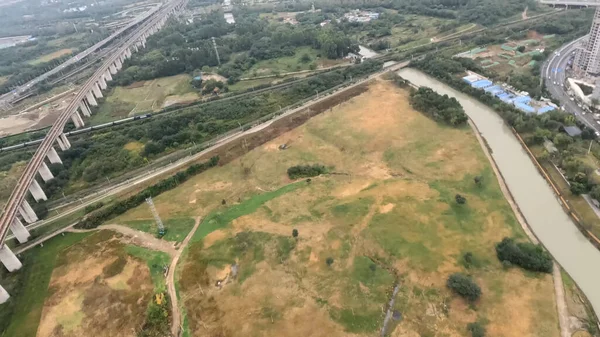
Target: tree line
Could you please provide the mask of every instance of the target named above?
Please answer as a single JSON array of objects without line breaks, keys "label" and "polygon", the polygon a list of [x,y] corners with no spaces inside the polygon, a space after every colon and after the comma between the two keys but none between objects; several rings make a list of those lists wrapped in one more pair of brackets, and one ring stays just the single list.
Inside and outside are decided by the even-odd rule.
[{"label": "tree line", "polygon": [[327,168],[323,165],[319,164],[314,164],[312,165],[300,165],[289,167],[287,171],[289,178],[293,180],[301,178],[305,178],[318,176],[322,174],[326,174],[328,172]]},{"label": "tree line", "polygon": [[201,164],[196,164],[192,165],[185,170],[178,172],[174,175],[146,188],[140,192],[130,197],[123,201],[118,201],[91,213],[75,226],[87,229],[96,227],[108,220],[124,213],[129,210],[142,204],[148,197],[155,197],[164,192],[175,188],[179,185],[195,175],[203,172],[212,167],[217,166],[220,157],[216,156]]}]

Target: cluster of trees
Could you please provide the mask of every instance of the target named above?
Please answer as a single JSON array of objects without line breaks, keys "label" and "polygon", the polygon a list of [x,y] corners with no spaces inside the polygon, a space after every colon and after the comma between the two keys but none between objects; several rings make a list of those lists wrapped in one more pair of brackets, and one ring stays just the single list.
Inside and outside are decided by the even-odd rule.
[{"label": "cluster of trees", "polygon": [[536,245],[528,242],[516,242],[511,238],[504,238],[501,242],[496,245],[497,258],[505,264],[509,263],[512,265],[517,265],[529,271],[550,273],[552,272],[553,264],[552,258],[548,252],[543,249],[540,245]]},{"label": "cluster of trees", "polygon": [[457,294],[471,302],[475,302],[480,298],[481,294],[481,289],[473,279],[469,276],[462,273],[455,273],[450,275],[446,283],[447,287]]},{"label": "cluster of trees", "polygon": [[437,93],[430,88],[426,87],[420,87],[418,90],[411,92],[410,99],[410,103],[415,109],[428,115],[437,121],[445,123],[454,126],[460,126],[465,124],[468,120],[468,118],[459,102],[455,98],[451,98],[446,95],[441,95]]},{"label": "cluster of trees", "polygon": [[312,165],[299,165],[288,168],[287,173],[290,179],[294,179],[312,177],[318,176],[322,174],[326,174],[328,172],[327,168],[323,165],[317,164]]},{"label": "cluster of trees", "polygon": [[90,214],[76,226],[80,228],[95,228],[107,220],[124,213],[129,210],[143,203],[147,197],[154,197],[164,192],[175,188],[182,183],[186,181],[191,177],[217,165],[219,161],[219,157],[212,157],[210,160],[201,164],[195,164],[188,167],[185,171],[181,171],[172,176],[144,189],[140,192],[130,197],[123,201],[117,202],[96,211]]},{"label": "cluster of trees", "polygon": [[321,51],[322,55],[332,59],[344,57],[350,52],[358,52],[358,45],[341,30],[333,26],[322,29],[313,26],[277,24],[270,24],[267,20],[259,18],[257,14],[244,9],[236,13],[236,26],[227,24],[221,12],[214,12],[191,24],[172,22],[148,40],[148,48],[136,54],[126,62],[126,69],[115,77],[117,85],[127,85],[135,81],[173,75],[219,65],[211,38],[215,36],[221,64],[218,73],[230,79],[232,84],[247,70],[258,61],[294,55],[297,48],[303,46],[310,46]]}]

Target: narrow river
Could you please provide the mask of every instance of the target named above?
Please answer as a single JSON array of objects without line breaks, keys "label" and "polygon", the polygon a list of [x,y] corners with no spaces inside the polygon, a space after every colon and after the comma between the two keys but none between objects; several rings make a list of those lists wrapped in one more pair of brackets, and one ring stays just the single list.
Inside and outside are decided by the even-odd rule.
[{"label": "narrow river", "polygon": [[455,90],[441,82],[413,69],[406,68],[397,72],[400,76],[416,85],[429,87],[441,94],[446,94],[459,100],[466,112],[476,125],[492,150],[492,154],[516,202],[534,233],[560,264],[572,277],[589,299],[596,313],[600,313],[600,252],[583,236],[564,210],[551,188],[540,174],[527,154],[511,131],[492,109],[472,98]]}]

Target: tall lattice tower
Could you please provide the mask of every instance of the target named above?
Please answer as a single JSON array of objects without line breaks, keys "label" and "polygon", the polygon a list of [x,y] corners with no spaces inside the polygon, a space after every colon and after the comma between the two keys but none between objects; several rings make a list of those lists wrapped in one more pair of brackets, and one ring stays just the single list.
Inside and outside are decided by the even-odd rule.
[{"label": "tall lattice tower", "polygon": [[149,197],[145,199],[150,208],[153,215],[158,228],[158,231],[159,235],[164,235],[165,231],[165,229],[162,221],[154,205],[151,197]]}]

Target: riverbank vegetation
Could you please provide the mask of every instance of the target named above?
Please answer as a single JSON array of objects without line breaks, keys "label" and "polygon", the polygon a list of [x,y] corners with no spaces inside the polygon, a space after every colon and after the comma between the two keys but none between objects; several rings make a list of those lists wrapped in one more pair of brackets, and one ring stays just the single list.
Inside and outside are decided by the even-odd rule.
[{"label": "riverbank vegetation", "polygon": [[[561,193],[566,196],[581,222],[581,226],[593,233],[596,237],[600,237],[600,220],[588,202],[580,195],[590,193],[600,185],[600,180],[595,172],[598,168],[597,162],[600,158],[600,146],[594,141],[597,137],[592,130],[573,116],[559,110],[555,110],[541,115],[527,114],[491,95],[482,90],[476,89],[464,82],[461,77],[465,76],[467,69],[494,78],[491,74],[471,60],[462,58],[451,58],[447,55],[435,55],[412,63],[412,65],[428,74],[441,80],[458,90],[475,98],[492,108],[511,126],[519,133],[548,173]],[[572,137],[563,131],[566,126],[576,126],[582,130],[582,134]]]},{"label": "riverbank vegetation", "polygon": [[452,126],[458,126],[465,125],[468,120],[468,118],[459,102],[455,98],[451,98],[446,95],[440,95],[430,88],[424,87],[420,87],[418,90],[411,92],[410,99],[411,105],[417,110],[426,114],[436,120]]},{"label": "riverbank vegetation", "polygon": [[543,249],[540,245],[535,245],[528,242],[516,242],[512,239],[508,238],[504,238],[501,242],[496,245],[496,251],[498,259],[504,264],[508,263],[519,266],[529,271],[551,273],[553,268],[553,260],[549,253]]}]

